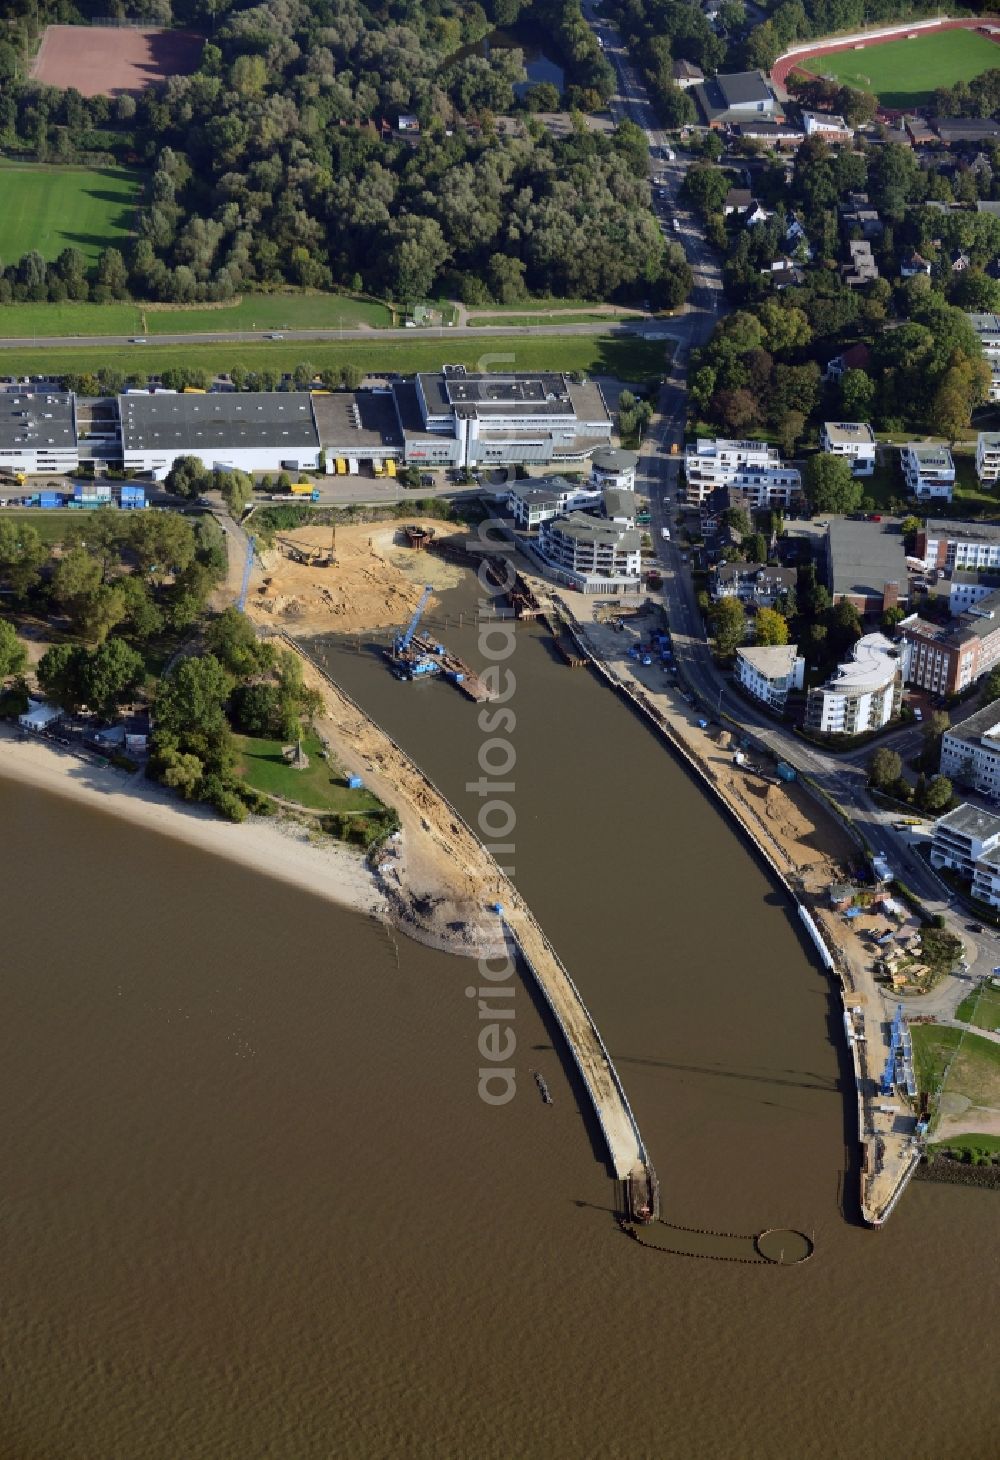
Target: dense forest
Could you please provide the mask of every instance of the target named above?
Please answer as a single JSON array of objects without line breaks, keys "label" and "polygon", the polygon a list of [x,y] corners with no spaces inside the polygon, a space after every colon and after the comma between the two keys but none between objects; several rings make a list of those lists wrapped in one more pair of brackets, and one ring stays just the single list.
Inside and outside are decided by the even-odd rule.
[{"label": "dense forest", "polygon": [[[0,45],[0,133],[7,150],[50,161],[104,158],[148,168],[148,200],[130,256],[107,249],[92,277],[70,249],[54,269],[34,254],[2,272],[0,300],[134,297],[181,302],[225,300],[244,290],[283,284],[361,290],[405,302],[444,292],[471,301],[513,302],[532,294],[601,299],[640,293],[667,304],[683,298],[690,280],[680,251],[665,242],[651,210],[643,134],[627,123],[609,135],[587,129],[583,113],[605,105],[614,77],[574,0],[491,0],[489,13],[473,0],[394,0],[371,8],[356,0],[268,0],[250,5],[221,0],[141,0],[118,9],[133,18],[197,29],[208,37],[198,71],[132,97],[90,99],[25,80],[37,25],[108,10],[107,0],[75,8],[64,0],[17,0],[26,13]],[[514,94],[524,75],[522,52],[477,46],[494,26],[516,27],[519,21],[544,29],[546,46],[565,70],[564,96],[548,83]],[[536,117],[539,108],[557,104],[574,110],[570,134],[555,138]],[[420,130],[398,131],[400,114],[417,117]],[[498,127],[496,119],[516,114],[517,125]]]}]

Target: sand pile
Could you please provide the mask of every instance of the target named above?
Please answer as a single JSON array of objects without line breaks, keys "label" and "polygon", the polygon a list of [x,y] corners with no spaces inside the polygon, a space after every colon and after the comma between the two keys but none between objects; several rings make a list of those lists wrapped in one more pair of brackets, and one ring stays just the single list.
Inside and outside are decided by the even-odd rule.
[{"label": "sand pile", "polygon": [[[260,554],[265,572],[253,581],[250,603],[253,615],[265,623],[286,624],[316,632],[363,633],[404,623],[415,609],[426,583],[441,591],[456,586],[462,575],[461,568],[429,551],[418,551],[408,546],[401,522],[337,526],[335,540],[332,527],[313,526],[276,534],[274,546]],[[468,530],[455,524],[416,518],[412,520],[433,531],[437,541],[451,537],[460,543]],[[334,564],[328,562],[332,550],[335,554]],[[316,563],[307,561],[315,553]]]}]

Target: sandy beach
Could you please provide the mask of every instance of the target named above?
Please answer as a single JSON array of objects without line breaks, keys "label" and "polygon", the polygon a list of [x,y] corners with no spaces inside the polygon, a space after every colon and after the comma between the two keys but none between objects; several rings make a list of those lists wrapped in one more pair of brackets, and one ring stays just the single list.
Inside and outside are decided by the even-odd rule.
[{"label": "sandy beach", "polygon": [[10,734],[0,737],[0,800],[5,779],[51,792],[157,832],[310,891],[333,902],[384,921],[390,921],[390,908],[364,858],[354,849],[326,838],[319,840],[292,822],[253,817],[239,826],[222,820],[210,809],[180,801],[175,795],[147,780],[142,773],[128,774],[41,741],[20,741]]}]

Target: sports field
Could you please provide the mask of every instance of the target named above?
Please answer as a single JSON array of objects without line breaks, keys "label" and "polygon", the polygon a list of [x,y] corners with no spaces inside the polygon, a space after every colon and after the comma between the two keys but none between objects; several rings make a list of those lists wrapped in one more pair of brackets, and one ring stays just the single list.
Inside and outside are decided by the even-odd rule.
[{"label": "sports field", "polygon": [[1000,68],[1000,45],[972,30],[954,29],[884,43],[867,45],[861,50],[827,51],[797,58],[795,68],[875,94],[884,108],[903,110],[926,104],[936,89],[969,80],[987,70]]},{"label": "sports field", "polygon": [[119,168],[90,169],[0,162],[0,193],[4,201],[0,214],[0,257],[7,264],[35,249],[47,260],[55,259],[66,247],[77,247],[91,263],[107,245],[121,246],[132,231],[141,191],[140,174]]},{"label": "sports field", "polygon": [[31,70],[32,80],[62,89],[73,87],[85,96],[137,93],[174,75],[189,75],[197,69],[204,44],[203,38],[187,32],[146,27],[109,27],[57,24],[46,28]]}]

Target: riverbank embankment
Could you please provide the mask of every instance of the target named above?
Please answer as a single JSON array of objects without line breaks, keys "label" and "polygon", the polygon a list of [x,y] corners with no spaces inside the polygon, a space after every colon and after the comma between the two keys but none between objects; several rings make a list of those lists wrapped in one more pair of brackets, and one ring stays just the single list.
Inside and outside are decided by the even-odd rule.
[{"label": "riverbank embankment", "polygon": [[806,790],[781,783],[776,777],[734,764],[730,733],[710,726],[675,686],[665,686],[660,665],[643,666],[627,653],[649,624],[638,618],[619,631],[597,622],[584,623],[568,615],[566,619],[577,643],[606,683],[652,725],[696,777],[711,790],[790,899],[829,973],[837,982],[846,1044],[853,1071],[861,1168],[860,1203],[864,1222],[879,1228],[892,1212],[920,1159],[915,1112],[879,1094],[879,1080],[889,1054],[889,1018],[865,947],[829,906],[829,886],[844,876],[844,865],[857,852],[847,832]]}]

